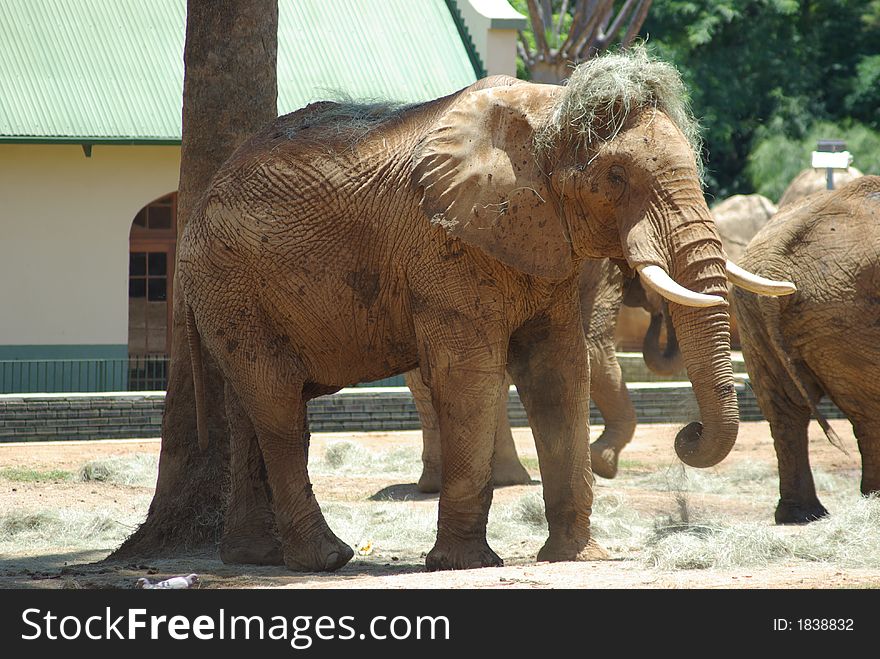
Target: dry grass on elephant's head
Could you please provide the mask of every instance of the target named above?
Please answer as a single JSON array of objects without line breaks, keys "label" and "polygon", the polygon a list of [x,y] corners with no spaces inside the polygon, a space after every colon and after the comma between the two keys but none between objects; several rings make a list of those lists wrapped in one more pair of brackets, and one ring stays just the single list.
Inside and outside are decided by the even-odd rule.
[{"label": "dry grass on elephant's head", "polygon": [[665,113],[682,132],[692,148],[698,169],[702,173],[700,128],[690,109],[688,91],[674,65],[651,58],[642,44],[621,53],[594,58],[576,67],[567,82],[559,105],[551,116],[549,122],[536,133],[536,145],[539,151],[548,151],[563,135],[572,134],[586,147],[598,138],[611,139],[621,130],[629,114],[640,108],[653,107]]}]

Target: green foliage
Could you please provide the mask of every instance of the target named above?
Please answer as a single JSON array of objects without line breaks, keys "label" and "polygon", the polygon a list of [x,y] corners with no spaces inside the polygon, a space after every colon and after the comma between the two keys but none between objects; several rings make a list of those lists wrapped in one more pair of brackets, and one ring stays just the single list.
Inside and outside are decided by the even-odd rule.
[{"label": "green foliage", "polygon": [[847,148],[854,156],[853,166],[866,173],[880,172],[880,133],[860,124],[837,124],[830,122],[817,122],[806,131],[803,137],[798,139],[787,136],[782,130],[762,132],[748,158],[746,172],[754,190],[777,202],[787,186],[800,171],[809,166],[811,153],[816,147],[817,140],[821,138],[843,138],[846,142]]},{"label": "green foliage", "polygon": [[43,471],[26,468],[16,467],[0,468],[0,479],[15,482],[47,482],[71,480],[73,473],[61,470],[53,470]]},{"label": "green foliage", "polygon": [[[709,193],[718,198],[751,191],[756,174],[743,175],[746,166],[754,148],[766,143],[781,145],[808,139],[819,122],[830,121],[855,126],[858,121],[877,127],[880,90],[880,3],[856,0],[655,0],[642,31],[655,53],[676,63],[691,90],[693,110],[703,125],[707,156],[706,180]],[[857,166],[865,161],[859,152]],[[809,162],[802,159],[800,170]],[[760,180],[767,179],[763,169]]]},{"label": "green foliage", "polygon": [[[545,35],[545,39],[550,48],[557,48],[562,45],[569,32],[572,21],[574,2],[570,2],[569,10],[563,17],[560,33],[558,38],[554,35],[554,30],[550,29],[550,25],[546,26]],[[526,0],[508,0],[514,9],[524,16],[529,17],[528,4]],[[551,6],[553,13],[552,27],[558,25],[562,4],[562,0],[551,0]],[[535,49],[535,38],[530,24],[523,32],[529,47]]]},{"label": "green foliage", "polygon": [[[676,64],[691,93],[692,107],[703,128],[706,168],[705,179],[708,195],[720,199],[734,194],[777,190],[784,178],[808,165],[816,134],[828,130],[828,121],[838,125],[834,133],[850,135],[847,143],[856,158],[855,165],[864,172],[876,173],[873,139],[867,128],[880,131],[880,0],[654,0],[641,31],[653,53]],[[570,2],[559,39],[567,35],[575,2]],[[510,0],[521,14],[528,15],[527,0]],[[529,69],[518,59],[518,77],[529,79]],[[553,0],[554,25],[559,21],[561,0]],[[536,45],[530,28],[522,33],[531,49]],[[549,29],[546,36],[551,47],[558,46]],[[779,161],[775,170],[772,155]]]},{"label": "green foliage", "polygon": [[853,117],[859,119],[874,128],[880,130],[880,55],[870,55],[862,58],[857,65],[855,78],[853,82],[853,87],[845,101],[847,109]]}]

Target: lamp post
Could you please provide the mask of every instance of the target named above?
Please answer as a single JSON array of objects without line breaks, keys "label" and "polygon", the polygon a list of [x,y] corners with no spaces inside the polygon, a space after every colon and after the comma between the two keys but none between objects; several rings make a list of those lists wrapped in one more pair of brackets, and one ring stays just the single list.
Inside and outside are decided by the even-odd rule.
[{"label": "lamp post", "polygon": [[812,152],[812,167],[817,169],[822,168],[826,168],[826,188],[830,190],[834,188],[833,177],[833,173],[835,169],[847,170],[853,159],[851,153],[845,150],[846,144],[844,140],[840,139],[819,139],[817,142],[817,150]]}]

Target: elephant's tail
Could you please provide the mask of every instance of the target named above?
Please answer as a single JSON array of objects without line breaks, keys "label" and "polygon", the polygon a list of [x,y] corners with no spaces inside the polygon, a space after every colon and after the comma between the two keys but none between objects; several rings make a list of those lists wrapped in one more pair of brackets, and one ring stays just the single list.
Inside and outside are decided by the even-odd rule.
[{"label": "elephant's tail", "polygon": [[185,325],[191,360],[195,401],[198,439],[199,446],[202,451],[206,450],[209,444],[209,436],[206,419],[204,384],[204,373],[200,337],[195,322],[194,314],[190,305],[185,303],[186,313]]},{"label": "elephant's tail", "polygon": [[[781,302],[779,298],[766,298],[761,306],[771,345],[789,377],[809,407],[813,416],[819,424],[830,443],[845,454],[849,455],[841,439],[836,433],[809,394],[803,384],[804,375],[803,370],[806,366],[799,365],[785,349],[779,325],[779,306]],[[773,314],[776,318],[768,318],[768,311]]]}]

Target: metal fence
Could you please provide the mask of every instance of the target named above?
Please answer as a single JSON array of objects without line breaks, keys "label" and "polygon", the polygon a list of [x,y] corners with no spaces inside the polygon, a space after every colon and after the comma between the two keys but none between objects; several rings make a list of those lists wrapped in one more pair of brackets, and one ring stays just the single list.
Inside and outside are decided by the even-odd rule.
[{"label": "metal fence", "polygon": [[53,393],[76,392],[164,390],[167,384],[168,358],[164,356],[146,356],[121,359],[32,360],[0,360],[0,393]]},{"label": "metal fence", "polygon": [[[130,391],[164,391],[167,387],[169,360],[167,356],[141,356],[124,359],[31,360],[0,360],[0,393],[10,394],[19,393],[52,393]],[[358,385],[368,387],[404,386],[403,375]]]}]

